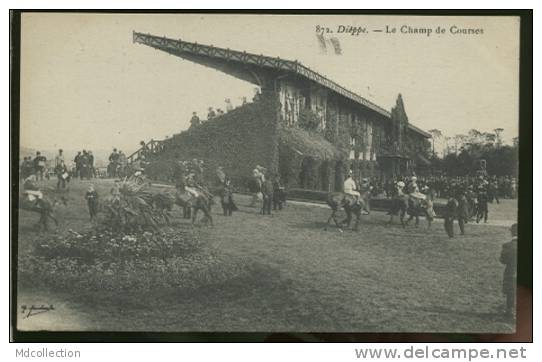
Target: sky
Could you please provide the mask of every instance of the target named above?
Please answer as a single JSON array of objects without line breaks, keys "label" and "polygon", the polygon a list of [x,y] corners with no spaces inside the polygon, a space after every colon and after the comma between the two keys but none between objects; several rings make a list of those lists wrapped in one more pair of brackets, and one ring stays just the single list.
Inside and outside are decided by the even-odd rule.
[{"label": "sky", "polygon": [[[254,85],[217,71],[133,42],[131,31],[135,31],[298,61],[389,111],[401,92],[410,122],[425,130],[439,128],[445,135],[466,134],[472,127],[484,132],[503,127],[503,139],[508,142],[518,134],[519,61],[519,19],[512,17],[442,17],[386,16],[233,15],[183,14],[110,14],[26,13],[22,15],[21,44],[21,145],[34,149],[111,149],[116,146],[128,153],[135,150],[140,140],[161,139],[188,128],[192,112],[196,111],[203,118],[208,107],[225,108],[224,99],[229,97],[234,105],[240,104],[242,96],[253,97]],[[315,33],[316,26],[329,27],[340,42],[342,54],[322,51]],[[339,25],[365,27],[369,33],[357,36],[337,32]],[[461,28],[482,28],[484,34],[474,35],[449,34],[450,26]],[[434,29],[431,35],[399,32],[402,26]],[[446,30],[446,34],[434,34],[438,26]],[[385,33],[386,28],[397,28],[397,33]]]}]

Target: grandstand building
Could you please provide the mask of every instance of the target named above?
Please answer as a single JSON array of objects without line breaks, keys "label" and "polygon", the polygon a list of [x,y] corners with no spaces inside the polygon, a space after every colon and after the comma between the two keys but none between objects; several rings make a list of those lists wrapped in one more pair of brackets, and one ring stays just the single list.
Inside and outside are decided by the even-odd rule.
[{"label": "grandstand building", "polygon": [[410,123],[400,94],[390,112],[296,61],[289,60],[134,32],[133,41],[171,54],[182,59],[210,67],[251,83],[260,88],[262,92],[257,99],[209,121],[160,142],[154,157],[157,163],[166,163],[176,158],[185,159],[200,158],[206,161],[210,170],[221,164],[236,183],[246,183],[256,165],[264,166],[272,173],[280,175],[287,187],[327,191],[341,189],[347,170],[351,168],[358,177],[377,177],[385,179],[399,175],[421,173],[428,167],[429,141],[431,135]]}]

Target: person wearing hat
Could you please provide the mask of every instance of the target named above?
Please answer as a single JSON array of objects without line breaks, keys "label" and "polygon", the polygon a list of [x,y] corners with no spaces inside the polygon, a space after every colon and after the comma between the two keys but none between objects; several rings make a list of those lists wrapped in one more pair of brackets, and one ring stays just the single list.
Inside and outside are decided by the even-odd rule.
[{"label": "person wearing hat", "polygon": [[503,273],[503,282],[502,291],[506,298],[506,304],[505,311],[508,316],[512,317],[515,311],[516,295],[517,258],[517,223],[514,223],[510,229],[512,240],[503,244],[501,249],[500,262],[506,266]]},{"label": "person wearing hat", "polygon": [[200,118],[198,117],[196,112],[192,112],[192,116],[190,120],[190,127],[196,127],[200,125],[201,123]]},{"label": "person wearing hat", "polygon": [[36,176],[37,179],[42,180],[45,173],[46,167],[46,157],[42,155],[40,151],[36,151],[36,156],[33,161],[34,168]]},{"label": "person wearing hat", "polygon": [[404,196],[404,191],[405,183],[403,181],[399,181],[396,183],[396,187],[397,195],[400,196]]},{"label": "person wearing hat", "polygon": [[476,223],[480,223],[479,222],[482,218],[484,219],[484,223],[487,223],[488,217],[488,205],[489,199],[488,194],[485,187],[483,185],[479,185],[481,186],[478,186],[478,191],[476,197],[477,202],[476,209]]},{"label": "person wearing hat", "polygon": [[458,204],[456,212],[456,216],[458,223],[461,235],[465,235],[465,225],[468,221],[470,212],[469,211],[469,203],[466,194],[465,190],[460,190],[457,194],[456,200]]},{"label": "person wearing hat", "polygon": [[226,108],[226,112],[229,112],[233,110],[233,108],[230,98],[226,98],[225,100]]},{"label": "person wearing hat", "polygon": [[[117,177],[117,170],[119,158],[119,155],[116,148],[114,148],[112,153],[110,155],[108,160],[110,162],[108,166],[109,176],[115,178]],[[81,155],[79,155],[79,169],[81,169]],[[81,170],[80,172],[79,170],[79,176],[80,174]]]},{"label": "person wearing hat", "polygon": [[426,196],[419,191],[419,188],[417,184],[417,178],[416,176],[412,176],[408,185],[408,188],[407,193],[411,195],[411,196],[421,200],[425,200]]},{"label": "person wearing hat", "polygon": [[454,238],[454,219],[456,218],[458,210],[458,206],[459,204],[456,198],[450,197],[445,207],[444,216],[444,227],[447,234],[450,238]]},{"label": "person wearing hat", "polygon": [[233,197],[233,188],[229,177],[225,176],[224,185],[221,196],[221,202],[224,216],[232,216],[232,212],[239,210],[235,204]]},{"label": "person wearing hat", "polygon": [[207,119],[210,120],[216,117],[216,114],[214,110],[213,111],[213,107],[209,107],[208,110]]},{"label": "person wearing hat", "polygon": [[55,167],[56,167],[62,163],[60,162],[65,163],[65,159],[64,157],[63,150],[59,148],[58,153],[55,158]]},{"label": "person wearing hat", "polygon": [[199,195],[198,189],[196,188],[195,173],[192,171],[188,173],[188,174],[185,178],[185,182],[184,187],[185,191],[186,191],[192,195],[197,198]]},{"label": "person wearing hat", "polygon": [[353,174],[352,170],[349,170],[348,173],[346,180],[344,181],[343,188],[345,194],[351,195],[354,197],[355,203],[359,203],[360,193],[355,189],[357,189],[357,185],[352,176]]},{"label": "person wearing hat", "polygon": [[87,201],[88,208],[91,222],[95,220],[98,212],[98,194],[93,185],[89,185],[89,186],[85,195],[85,198]]},{"label": "person wearing hat", "polygon": [[64,189],[66,188],[66,181],[69,177],[68,170],[63,160],[60,160],[58,164],[56,165],[54,170],[56,175],[57,175],[57,190]]}]

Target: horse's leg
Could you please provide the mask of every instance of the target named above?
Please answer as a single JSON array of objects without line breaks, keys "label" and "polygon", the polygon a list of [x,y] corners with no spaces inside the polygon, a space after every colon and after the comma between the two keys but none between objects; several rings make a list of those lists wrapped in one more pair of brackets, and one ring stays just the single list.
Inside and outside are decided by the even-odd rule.
[{"label": "horse's leg", "polygon": [[355,231],[359,231],[359,225],[361,217],[361,211],[357,213],[356,214],[356,220],[354,228]]},{"label": "horse's leg", "polygon": [[58,221],[54,216],[52,212],[48,212],[47,215],[50,218],[54,221],[56,227],[58,227]]},{"label": "horse's leg", "polygon": [[341,222],[341,225],[346,225],[348,227],[350,226],[351,220],[351,210],[347,208],[343,209],[345,210],[346,215],[345,219]]},{"label": "horse's leg", "polygon": [[407,226],[405,224],[404,218],[406,213],[406,209],[402,209],[400,212],[400,219],[402,227],[403,227]]},{"label": "horse's leg", "polygon": [[331,221],[334,217],[336,211],[337,210],[332,208],[332,212],[326,223],[325,227],[324,228],[325,231],[327,231],[327,227],[329,226]]},{"label": "horse's leg", "polygon": [[340,224],[339,223],[336,218],[336,210],[334,210],[333,214],[332,212],[332,217],[335,223],[338,228],[339,232],[343,232],[343,231]]},{"label": "horse's leg", "polygon": [[208,220],[211,226],[215,226],[213,224],[213,221],[210,210],[210,206],[208,207],[204,207],[206,206],[202,207],[202,210],[204,214]]},{"label": "horse's leg", "polygon": [[415,227],[417,228],[419,225],[419,215],[417,212],[415,215]]},{"label": "horse's leg", "polygon": [[38,227],[39,231],[47,231],[48,229],[47,215],[46,211],[41,211],[40,214],[40,218],[38,222]]},{"label": "horse's leg", "polygon": [[413,214],[409,214],[409,217],[405,223],[407,225],[408,225],[410,221],[414,218],[414,215]]},{"label": "horse's leg", "polygon": [[199,208],[195,207],[194,206],[192,211],[191,209],[192,219],[192,224],[195,224],[196,219],[197,215],[197,213],[199,210]]}]

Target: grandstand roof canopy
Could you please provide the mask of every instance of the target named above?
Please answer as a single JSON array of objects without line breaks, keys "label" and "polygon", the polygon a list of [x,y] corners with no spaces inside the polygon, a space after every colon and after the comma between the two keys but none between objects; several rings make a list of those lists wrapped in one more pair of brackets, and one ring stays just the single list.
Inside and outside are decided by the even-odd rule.
[{"label": "grandstand roof canopy", "polygon": [[[140,33],[133,31],[133,42],[143,44],[169,53],[200,64],[215,68],[219,68],[224,71],[235,76],[248,81],[253,82],[251,78],[247,78],[244,74],[235,67],[235,63],[251,65],[258,67],[274,69],[294,73],[317,83],[385,117],[390,118],[392,113],[355,93],[347,89],[297,61],[286,60],[279,57],[273,57],[240,51],[223,48],[175,39]],[[431,137],[430,134],[413,125],[409,124],[409,128],[427,138]],[[228,62],[218,67],[213,60],[218,60]]]}]

